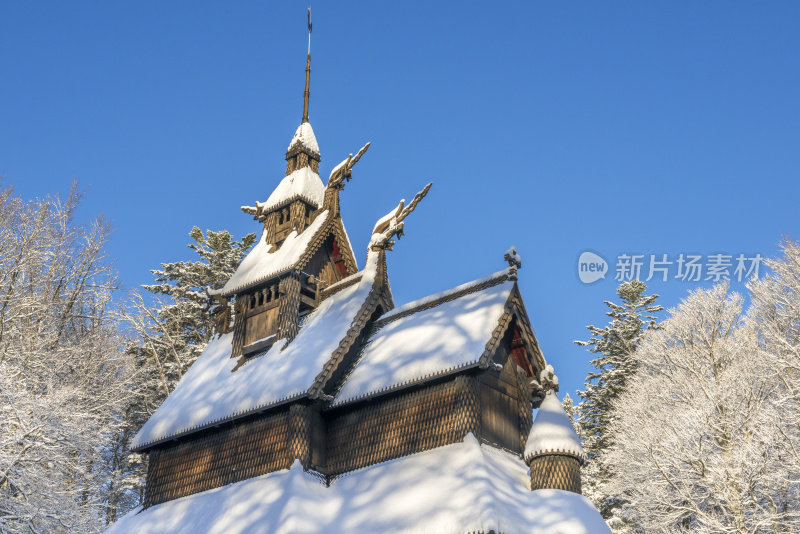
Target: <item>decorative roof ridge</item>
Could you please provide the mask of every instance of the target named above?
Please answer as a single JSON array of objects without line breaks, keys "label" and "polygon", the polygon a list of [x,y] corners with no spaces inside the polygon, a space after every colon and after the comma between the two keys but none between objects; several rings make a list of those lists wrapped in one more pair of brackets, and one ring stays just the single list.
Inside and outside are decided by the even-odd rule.
[{"label": "decorative roof ridge", "polygon": [[544,368],[547,364],[540,347],[526,310],[519,287],[516,285],[509,300],[517,313],[519,319],[518,324],[522,338],[529,347],[533,353],[533,356],[538,358],[538,365],[534,365],[535,368]]},{"label": "decorative roof ridge", "polygon": [[[337,398],[331,403],[331,407],[338,407],[387,394],[443,377],[476,367],[483,369],[488,368],[492,356],[513,318],[513,300],[514,292],[512,291],[507,298],[503,311],[489,339],[485,344],[483,352],[476,359],[454,366],[395,384],[367,392],[354,397],[349,397],[341,400]],[[440,300],[431,301],[424,309],[430,309],[444,302],[457,299],[464,295],[495,286],[506,280],[501,273],[507,274],[507,269],[489,277],[481,279],[482,283],[465,289],[464,293],[455,293],[447,295]],[[367,340],[387,324],[399,318],[412,314],[421,309],[414,308],[403,312],[401,316],[394,317],[385,322],[377,321],[372,325]],[[342,384],[346,383],[348,379],[363,357],[363,349],[368,344],[364,343],[358,358],[344,378]]]},{"label": "decorative roof ridge", "polygon": [[534,458],[547,455],[558,455],[576,457],[583,462],[587,459],[585,452],[580,455],[569,449],[565,448],[551,448],[539,449],[524,456],[524,460],[528,461]]},{"label": "decorative roof ridge", "polygon": [[255,280],[250,283],[244,284],[231,289],[224,293],[221,292],[217,293],[210,291],[210,295],[218,294],[224,297],[228,297],[245,290],[250,289],[264,282],[277,277],[294,269],[294,265],[290,267],[274,271]]},{"label": "decorative roof ridge", "polygon": [[490,338],[486,344],[483,352],[478,360],[479,367],[483,369],[487,369],[491,363],[492,357],[497,348],[502,341],[504,335],[511,323],[514,315],[512,310],[513,304],[512,300],[513,292],[507,300],[502,314],[495,327]]},{"label": "decorative roof ridge", "polygon": [[342,400],[335,399],[329,407],[336,408],[357,402],[388,394],[409,387],[418,385],[450,375],[456,374],[462,371],[478,366],[479,358],[456,366],[452,366],[443,370],[427,374],[420,377],[389,386],[370,391],[360,395]]},{"label": "decorative roof ridge", "polygon": [[433,308],[450,301],[455,300],[469,294],[484,290],[511,279],[507,268],[487,276],[471,281],[439,293],[420,298],[395,308],[387,312],[376,320],[376,325],[380,328],[393,321],[421,311]]},{"label": "decorative roof ridge", "polygon": [[[384,254],[380,253],[377,261],[375,277],[367,297],[362,304],[345,335],[340,341],[338,347],[333,351],[312,385],[307,391],[307,395],[312,398],[318,398],[325,394],[323,390],[328,380],[335,370],[341,363],[344,357],[366,325],[369,319],[376,309],[380,299],[379,293],[382,286],[381,263],[386,261]],[[367,263],[365,270],[369,267]]]},{"label": "decorative roof ridge", "polygon": [[[298,200],[306,201],[310,204],[316,206],[316,209],[320,209],[321,205],[317,203],[317,201],[313,199],[308,196],[301,193],[297,193],[268,207],[269,208],[264,209],[264,213],[269,213],[282,208],[289,205],[294,202]],[[258,202],[255,204],[261,204],[262,206],[266,206],[266,201],[263,203]]]},{"label": "decorative roof ridge", "polygon": [[[326,220],[321,226],[319,231],[311,240],[303,253],[295,264],[295,268],[301,269],[305,267],[312,258],[314,254],[323,243],[329,232],[333,234],[335,238],[340,239],[341,235],[337,235],[337,233],[345,232],[342,221],[340,216],[331,210],[327,210]],[[343,255],[345,260],[345,265],[353,269],[357,273],[363,271],[358,271],[354,255],[352,250],[348,248],[344,250],[340,246],[340,251]]]},{"label": "decorative roof ridge", "polygon": [[322,299],[327,298],[352,285],[359,282],[363,276],[363,271],[357,271],[357,272],[342,279],[327,287],[322,290]]},{"label": "decorative roof ridge", "polygon": [[140,452],[153,446],[164,442],[176,440],[191,434],[227,423],[237,419],[282,406],[305,397],[305,393],[298,393],[273,401],[267,402],[250,409],[235,412],[227,416],[215,419],[202,424],[192,426],[181,430],[131,447],[131,452]]}]

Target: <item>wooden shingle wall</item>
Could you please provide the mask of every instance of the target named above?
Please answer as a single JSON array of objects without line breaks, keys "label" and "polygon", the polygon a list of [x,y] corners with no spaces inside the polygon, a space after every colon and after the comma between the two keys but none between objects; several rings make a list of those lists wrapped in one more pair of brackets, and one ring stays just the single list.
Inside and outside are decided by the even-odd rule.
[{"label": "wooden shingle wall", "polygon": [[459,441],[469,432],[477,433],[479,422],[477,389],[474,377],[459,376],[446,382],[422,388],[402,395],[380,398],[356,408],[331,415],[327,422],[327,462],[325,473],[335,475],[380,462]]},{"label": "wooden shingle wall", "polygon": [[[195,437],[188,436],[181,441],[151,449],[145,502],[147,506],[289,467],[298,458],[304,467],[330,477],[380,462],[460,441],[470,431],[481,441],[521,454],[531,425],[531,402],[526,388],[528,378],[510,356],[510,344],[503,342],[492,359],[495,364],[486,370],[476,369],[432,383],[413,385],[394,393],[326,410],[322,401],[299,401],[272,413],[263,415]],[[579,465],[572,465],[568,456],[557,460],[539,459],[531,473],[533,484],[555,484],[571,491],[580,490]],[[343,378],[335,373],[331,383],[338,383]],[[344,367],[352,365],[351,354]]]},{"label": "wooden shingle wall", "polygon": [[560,489],[580,494],[581,490],[580,461],[573,456],[561,455],[547,455],[534,458],[530,461],[531,477],[531,490],[546,488]]},{"label": "wooden shingle wall", "polygon": [[290,412],[285,410],[276,414],[243,424],[230,427],[184,442],[150,451],[145,500],[145,507],[281,469],[290,467],[298,450],[290,439]]}]

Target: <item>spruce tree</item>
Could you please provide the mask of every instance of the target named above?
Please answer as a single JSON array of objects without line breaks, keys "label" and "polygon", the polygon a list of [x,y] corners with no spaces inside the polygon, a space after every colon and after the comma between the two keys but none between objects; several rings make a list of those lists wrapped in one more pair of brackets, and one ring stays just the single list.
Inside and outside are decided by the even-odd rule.
[{"label": "spruce tree", "polygon": [[[207,311],[206,289],[219,288],[229,279],[257,237],[253,232],[236,241],[227,230],[203,232],[194,226],[189,234],[192,240],[188,245],[198,256],[196,260],[162,263],[160,269],[152,270],[156,283],[142,286],[153,295],[149,299],[137,293],[123,315],[135,334],[126,351],[135,356],[140,374],[135,399],[128,407],[125,424],[118,438],[120,445],[115,454],[120,481],[115,482],[121,491],[136,494],[141,502],[145,468],[141,458],[128,453],[128,444],[138,430],[174,389],[180,379],[205,348],[213,335],[213,322]],[[108,523],[112,522],[131,505],[123,505],[132,499],[120,499],[120,507],[114,507],[107,515]]]},{"label": "spruce tree", "polygon": [[585,382],[587,389],[578,392],[582,399],[578,407],[578,426],[588,460],[583,472],[585,478],[583,482],[584,494],[594,502],[615,533],[634,532],[638,530],[632,517],[632,512],[622,497],[608,494],[605,487],[609,479],[609,468],[604,454],[614,442],[614,437],[606,431],[614,416],[613,401],[625,391],[627,382],[637,369],[637,363],[633,355],[644,331],[657,328],[655,316],[651,315],[664,309],[655,303],[658,295],[645,295],[647,286],[639,280],[621,283],[617,291],[620,303],[605,301],[610,310],[606,314],[611,320],[602,328],[592,325],[586,326],[591,335],[588,341],[574,341],[579,345],[588,347],[589,351],[598,356],[590,362],[597,370],[589,373]]}]

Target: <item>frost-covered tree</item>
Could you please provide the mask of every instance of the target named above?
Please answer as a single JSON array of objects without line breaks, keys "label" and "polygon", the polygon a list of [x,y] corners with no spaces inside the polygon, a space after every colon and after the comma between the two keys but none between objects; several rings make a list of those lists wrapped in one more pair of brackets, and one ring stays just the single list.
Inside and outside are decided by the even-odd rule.
[{"label": "frost-covered tree", "polygon": [[656,318],[652,314],[661,311],[662,307],[654,303],[659,295],[646,295],[646,285],[638,279],[621,284],[616,291],[621,303],[605,301],[610,310],[606,314],[610,319],[609,324],[602,328],[592,325],[586,327],[592,335],[588,341],[575,341],[579,345],[589,347],[589,351],[598,356],[590,362],[597,370],[588,374],[585,390],[578,393],[583,398],[578,407],[578,427],[588,459],[583,471],[583,491],[596,505],[615,533],[631,532],[636,530],[630,511],[625,505],[624,499],[609,492],[605,487],[609,477],[609,466],[604,454],[613,443],[614,436],[608,432],[608,427],[614,416],[614,400],[625,391],[628,380],[636,370],[637,362],[632,356],[644,332],[656,327]]},{"label": "frost-covered tree", "polygon": [[[115,484],[126,494],[136,495],[134,501],[143,499],[144,471],[143,458],[128,453],[127,447],[129,440],[175,387],[182,376],[202,352],[213,335],[213,322],[207,312],[206,288],[219,288],[230,278],[246,252],[255,241],[256,235],[252,233],[236,241],[228,231],[208,231],[204,234],[199,228],[193,227],[189,235],[193,241],[188,245],[197,255],[197,260],[163,263],[160,269],[153,270],[156,284],[142,286],[151,293],[150,299],[135,293],[123,316],[135,335],[135,339],[127,347],[127,352],[135,356],[141,376],[138,385],[136,401],[129,405],[113,456],[118,465],[119,477]],[[113,522],[120,513],[136,504],[129,498],[109,515],[108,521]]]},{"label": "frost-covered tree", "polygon": [[[607,489],[628,499],[647,532],[751,533],[799,532],[797,464],[792,465],[798,448],[796,404],[791,403],[785,382],[779,375],[786,370],[777,368],[770,330],[757,328],[775,317],[744,318],[741,297],[721,285],[709,290],[696,290],[671,313],[661,329],[647,332],[635,354],[640,367],[613,405],[614,419],[607,429],[616,439],[606,453],[606,461],[613,467]],[[757,316],[777,298],[787,297],[785,279],[773,279],[773,287],[761,286],[763,301],[754,311]],[[778,323],[797,326],[798,316],[786,316]],[[796,311],[797,294],[789,297]],[[793,276],[800,272],[794,264]]]},{"label": "frost-covered tree", "polygon": [[177,382],[205,348],[213,333],[213,324],[206,310],[207,302],[205,290],[209,288],[219,288],[230,278],[246,252],[255,241],[255,234],[251,233],[236,242],[228,231],[208,231],[204,234],[199,228],[193,227],[189,235],[193,241],[188,245],[198,256],[197,260],[165,263],[158,269],[151,271],[155,277],[156,284],[142,286],[154,296],[149,300],[140,295],[135,295],[128,318],[138,336],[138,341],[131,348],[139,357],[143,367],[149,369],[151,377],[150,391],[143,415],[148,416],[174,388]]},{"label": "frost-covered tree", "polygon": [[106,453],[119,426],[120,413],[129,399],[133,366],[122,348],[117,321],[109,311],[115,279],[104,251],[110,228],[101,218],[87,224],[76,224],[73,218],[81,196],[74,186],[67,199],[51,198],[25,202],[9,188],[0,190],[0,532],[93,532],[101,530],[108,496],[103,482],[112,476]]},{"label": "frost-covered tree", "polygon": [[571,396],[566,392],[562,401],[562,406],[570,421],[575,428],[577,433],[577,426],[576,421],[577,415],[577,406],[575,406]]},{"label": "frost-covered tree", "polygon": [[752,306],[750,313],[754,326],[760,334],[764,349],[774,358],[773,365],[794,402],[794,408],[800,408],[800,359],[800,244],[787,240],[782,245],[783,257],[776,260],[768,260],[767,265],[771,271],[768,275],[749,284]]}]

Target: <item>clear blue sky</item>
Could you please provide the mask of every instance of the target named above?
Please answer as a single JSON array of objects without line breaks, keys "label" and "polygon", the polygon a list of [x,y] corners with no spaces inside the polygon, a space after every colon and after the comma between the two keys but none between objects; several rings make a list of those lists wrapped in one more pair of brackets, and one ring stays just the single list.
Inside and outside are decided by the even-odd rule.
[{"label": "clear blue sky", "polygon": [[[577,279],[577,258],[585,249],[597,252],[613,266],[619,254],[776,254],[781,236],[799,237],[798,204],[800,197],[800,69],[799,4],[795,2],[583,2],[457,3],[315,2],[313,12],[311,119],[323,154],[321,175],[368,140],[373,143],[342,196],[345,223],[361,263],[373,221],[432,179],[435,187],[406,224],[407,234],[390,255],[390,275],[397,304],[497,271],[507,246],[515,243],[523,258],[520,285],[542,348],[562,379],[562,392],[578,389],[589,368],[589,355],[571,342],[586,337],[585,324],[605,322],[603,300],[615,297],[613,274],[589,286]],[[162,262],[190,258],[187,233],[193,225],[243,234],[259,228],[238,206],[265,199],[285,173],[284,151],[301,117],[306,42],[304,2],[102,2],[3,2],[0,9],[0,174],[26,198],[66,191],[75,176],[88,191],[80,217],[104,213],[117,228],[110,247],[126,289],[151,281],[149,270]],[[689,289],[710,284],[673,280],[650,284],[665,306],[675,306]]]}]

